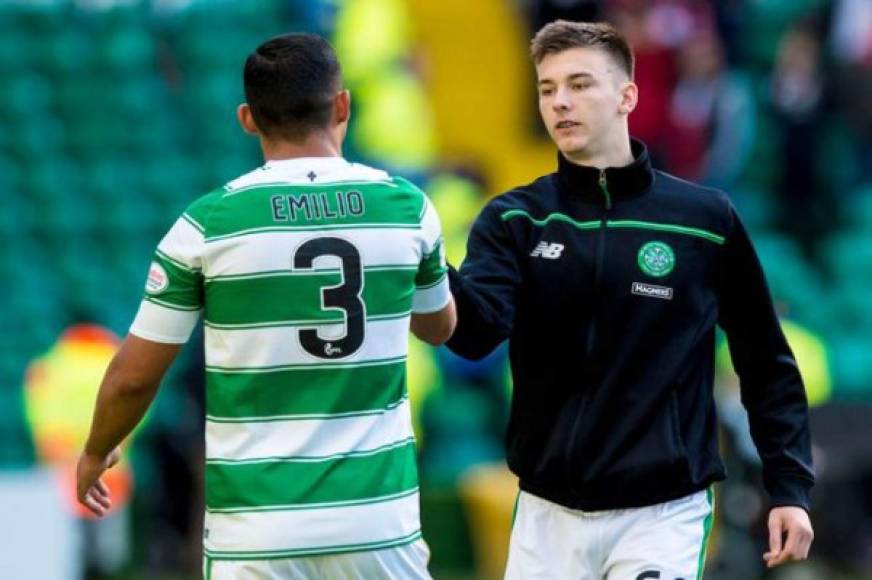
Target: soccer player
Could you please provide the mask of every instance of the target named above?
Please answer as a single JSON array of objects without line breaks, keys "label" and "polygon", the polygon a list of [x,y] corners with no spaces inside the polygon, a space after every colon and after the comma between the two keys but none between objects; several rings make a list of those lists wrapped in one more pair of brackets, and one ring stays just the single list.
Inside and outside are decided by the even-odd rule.
[{"label": "soccer player", "polygon": [[540,29],[530,46],[537,73],[540,115],[559,151],[557,171],[499,196],[486,205],[474,224],[462,270],[449,273],[458,311],[458,326],[447,346],[462,356],[479,359],[508,337],[514,391],[506,441],[509,466],[521,481],[506,573],[508,579],[668,580],[700,578],[712,519],[712,484],[726,475],[719,453],[712,381],[716,325],[726,332],[771,501],[769,550],[763,557],[769,566],[806,558],[813,535],[807,511],[813,478],[806,398],[797,366],[782,333],[753,246],[728,196],[652,169],[646,145],[629,137],[627,119],[637,102],[632,53],[625,39],[608,24],[555,21]]},{"label": "soccer player", "polygon": [[204,538],[205,578],[427,578],[428,549],[421,538],[415,444],[405,383],[408,329],[432,345],[444,342],[454,329],[455,315],[447,281],[438,216],[423,192],[403,179],[341,158],[341,147],[349,121],[350,95],[342,89],[339,65],[330,44],[314,35],[294,34],[270,39],[249,56],[244,67],[245,102],[237,111],[243,129],[259,137],[266,164],[193,202],[158,245],[147,279],[144,299],[128,335],[102,381],[90,435],[78,466],[78,499],[100,516],[111,502],[99,476],[117,459],[116,447],[144,415],[166,370],[190,334],[202,311],[205,324],[206,374],[206,508]]}]

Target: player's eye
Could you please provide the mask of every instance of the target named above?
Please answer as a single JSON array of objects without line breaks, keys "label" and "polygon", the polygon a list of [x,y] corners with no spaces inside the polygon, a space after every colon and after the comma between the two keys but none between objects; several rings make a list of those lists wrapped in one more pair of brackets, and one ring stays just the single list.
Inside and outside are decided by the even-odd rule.
[{"label": "player's eye", "polygon": [[549,88],[544,88],[540,89],[540,95],[543,96],[549,96],[554,93],[553,89]]}]

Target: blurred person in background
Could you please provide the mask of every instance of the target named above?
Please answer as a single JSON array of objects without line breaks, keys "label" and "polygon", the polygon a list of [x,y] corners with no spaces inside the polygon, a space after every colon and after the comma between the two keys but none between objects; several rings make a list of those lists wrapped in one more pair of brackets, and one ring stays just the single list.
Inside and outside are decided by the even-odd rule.
[{"label": "blurred person in background", "polygon": [[747,162],[754,136],[755,112],[749,81],[737,73],[726,68],[722,46],[714,30],[703,27],[692,32],[678,50],[678,80],[670,102],[666,135],[663,145],[667,168],[678,176],[713,187],[727,188],[733,185]]},{"label": "blurred person in background", "polygon": [[457,355],[482,358],[508,337],[514,390],[506,442],[509,466],[520,478],[520,490],[506,573],[506,578],[688,578],[701,576],[713,511],[711,485],[726,476],[719,456],[712,380],[716,324],[724,328],[741,382],[742,400],[750,415],[751,434],[763,461],[765,486],[770,495],[769,550],[763,557],[769,568],[807,557],[813,533],[807,512],[813,479],[806,396],[798,368],[778,323],[762,270],[746,230],[726,194],[681,180],[653,168],[645,144],[629,137],[628,118],[638,100],[632,52],[625,39],[610,25],[556,21],[539,30],[530,47],[538,78],[540,114],[559,151],[557,171],[494,198],[476,218],[461,271],[448,270],[459,313],[458,328],[447,344]]},{"label": "blurred person in background", "polygon": [[448,339],[456,321],[448,287],[438,216],[423,192],[403,179],[342,159],[341,150],[350,114],[350,93],[343,89],[339,65],[332,48],[321,36],[291,33],[262,43],[246,60],[244,70],[245,103],[236,112],[244,131],[258,137],[266,164],[193,202],[161,241],[152,262],[139,312],[102,382],[89,436],[78,463],[78,500],[102,518],[113,505],[102,475],[118,461],[118,446],[147,412],[164,374],[204,311],[206,366],[206,510],[204,536],[204,576],[210,578],[270,577],[275,578],[429,578],[427,546],[421,538],[415,444],[405,383],[408,330],[432,345]]},{"label": "blurred person in background", "polygon": [[669,117],[671,97],[678,79],[677,51],[701,24],[711,18],[709,2],[690,2],[679,0],[612,0],[607,3],[607,17],[627,38],[634,51],[636,65],[634,81],[646,98],[640,101],[629,121],[631,134],[647,144],[654,164],[665,164],[667,160],[664,154],[669,151],[666,141],[670,136],[670,124],[663,121]]},{"label": "blurred person in background", "polygon": [[80,323],[68,327],[48,351],[32,362],[27,371],[25,389],[25,408],[33,436],[39,462],[55,469],[57,485],[65,501],[65,508],[78,519],[76,541],[82,567],[70,566],[70,574],[77,578],[91,574],[110,575],[119,573],[130,557],[129,508],[133,487],[133,477],[126,445],[120,463],[104,482],[116,500],[105,518],[99,519],[76,500],[76,460],[88,433],[91,409],[99,382],[119,345],[118,337],[99,325]]},{"label": "blurred person in background", "polygon": [[849,125],[856,136],[855,151],[862,178],[872,182],[872,107],[869,102],[872,91],[872,3],[867,0],[836,0],[832,22],[831,34],[832,50],[836,66],[837,101],[843,105],[849,120]]},{"label": "blurred person in background", "polygon": [[826,113],[827,90],[822,69],[820,43],[813,29],[808,26],[796,26],[788,31],[780,40],[768,92],[769,107],[778,128],[782,148],[780,182],[776,192],[781,202],[780,228],[796,237],[810,255],[816,244],[838,215],[835,201],[820,174],[819,161],[824,149],[820,144],[820,136],[825,134],[826,125],[832,120]]}]

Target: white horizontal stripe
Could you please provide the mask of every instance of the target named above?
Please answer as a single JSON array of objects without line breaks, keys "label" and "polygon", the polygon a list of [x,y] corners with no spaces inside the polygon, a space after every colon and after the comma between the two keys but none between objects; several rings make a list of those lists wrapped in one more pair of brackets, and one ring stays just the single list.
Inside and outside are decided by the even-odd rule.
[{"label": "white horizontal stripe", "polygon": [[424,210],[422,217],[421,223],[423,234],[423,253],[426,255],[431,253],[442,238],[442,230],[439,217],[432,203],[429,199],[425,197]]},{"label": "white horizontal stripe", "polygon": [[307,187],[320,188],[325,188],[335,186],[338,188],[356,185],[364,186],[369,185],[379,185],[394,188],[399,188],[396,184],[390,181],[384,180],[345,180],[327,181],[319,180],[312,182],[307,181],[303,182],[301,181],[289,182],[286,181],[282,182],[259,183],[236,189],[226,189],[226,193],[222,194],[222,198],[224,198],[256,189],[269,188]]},{"label": "white horizontal stripe", "polygon": [[138,312],[130,328],[129,333],[151,341],[172,344],[183,344],[188,340],[200,316],[200,310],[191,311],[172,309],[144,300],[140,304]]},{"label": "white horizontal stripe", "polygon": [[265,165],[229,182],[225,187],[229,192],[261,185],[273,185],[279,183],[287,185],[308,185],[327,184],[339,181],[358,181],[363,182],[386,181],[391,178],[386,172],[360,164],[352,163],[340,157],[306,157],[290,159],[268,161]]},{"label": "white horizontal stripe", "polygon": [[204,250],[204,237],[202,232],[198,230],[187,220],[183,218],[179,218],[158,245],[158,250],[172,260],[181,263],[185,268],[199,270],[202,265],[202,254]]},{"label": "white horizontal stripe", "polygon": [[[421,229],[379,228],[375,229],[343,229],[324,231],[275,231],[255,233],[241,237],[233,237],[211,242],[206,246],[207,277],[249,274],[267,271],[291,270],[293,253],[307,240],[328,236],[341,238],[353,244],[361,254],[362,262],[365,267],[390,265],[417,266],[422,258],[423,236]],[[338,259],[324,256],[315,261],[314,267],[339,267]]]},{"label": "white horizontal stripe", "polygon": [[417,290],[413,296],[412,311],[420,314],[437,312],[445,307],[448,303],[451,296],[449,286],[448,276],[444,276],[440,282],[434,286],[429,288]]},{"label": "white horizontal stripe", "polygon": [[252,460],[260,458],[293,458],[322,457],[351,452],[366,452],[413,437],[409,401],[405,398],[400,405],[379,414],[324,420],[320,419],[223,423],[208,421],[206,427],[207,451],[207,461],[222,460]]},{"label": "white horizontal stripe", "polygon": [[225,513],[207,512],[205,516],[205,533],[204,548],[210,552],[250,552],[284,550],[294,550],[386,541],[412,534],[420,528],[418,492],[407,496],[377,503],[308,509],[292,509],[272,511]]},{"label": "white horizontal stripe", "polygon": [[[299,337],[300,327],[273,327],[231,330],[211,327],[205,327],[207,365],[211,367],[233,368],[266,367],[303,364],[317,366],[335,363],[352,363],[399,357],[407,355],[409,323],[408,317],[389,320],[370,320],[366,321],[364,342],[358,350],[349,356],[329,359],[313,356],[302,348]],[[339,338],[347,331],[345,325],[340,323],[320,326],[319,335],[322,339]]]}]

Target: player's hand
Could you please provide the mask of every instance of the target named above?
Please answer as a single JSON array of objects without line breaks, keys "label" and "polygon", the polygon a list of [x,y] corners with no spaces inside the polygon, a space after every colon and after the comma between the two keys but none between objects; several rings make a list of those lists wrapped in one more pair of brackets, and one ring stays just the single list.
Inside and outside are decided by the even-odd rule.
[{"label": "player's hand", "polygon": [[120,460],[120,448],[114,448],[106,458],[85,453],[80,456],[77,467],[77,500],[98,517],[104,516],[111,506],[111,501],[108,488],[100,478],[105,470],[115,465]]},{"label": "player's hand", "polygon": [[814,535],[810,520],[806,511],[799,507],[785,506],[773,508],[770,512],[768,521],[769,533],[769,552],[765,553],[763,557],[768,567],[772,568],[791,561],[806,560]]}]

